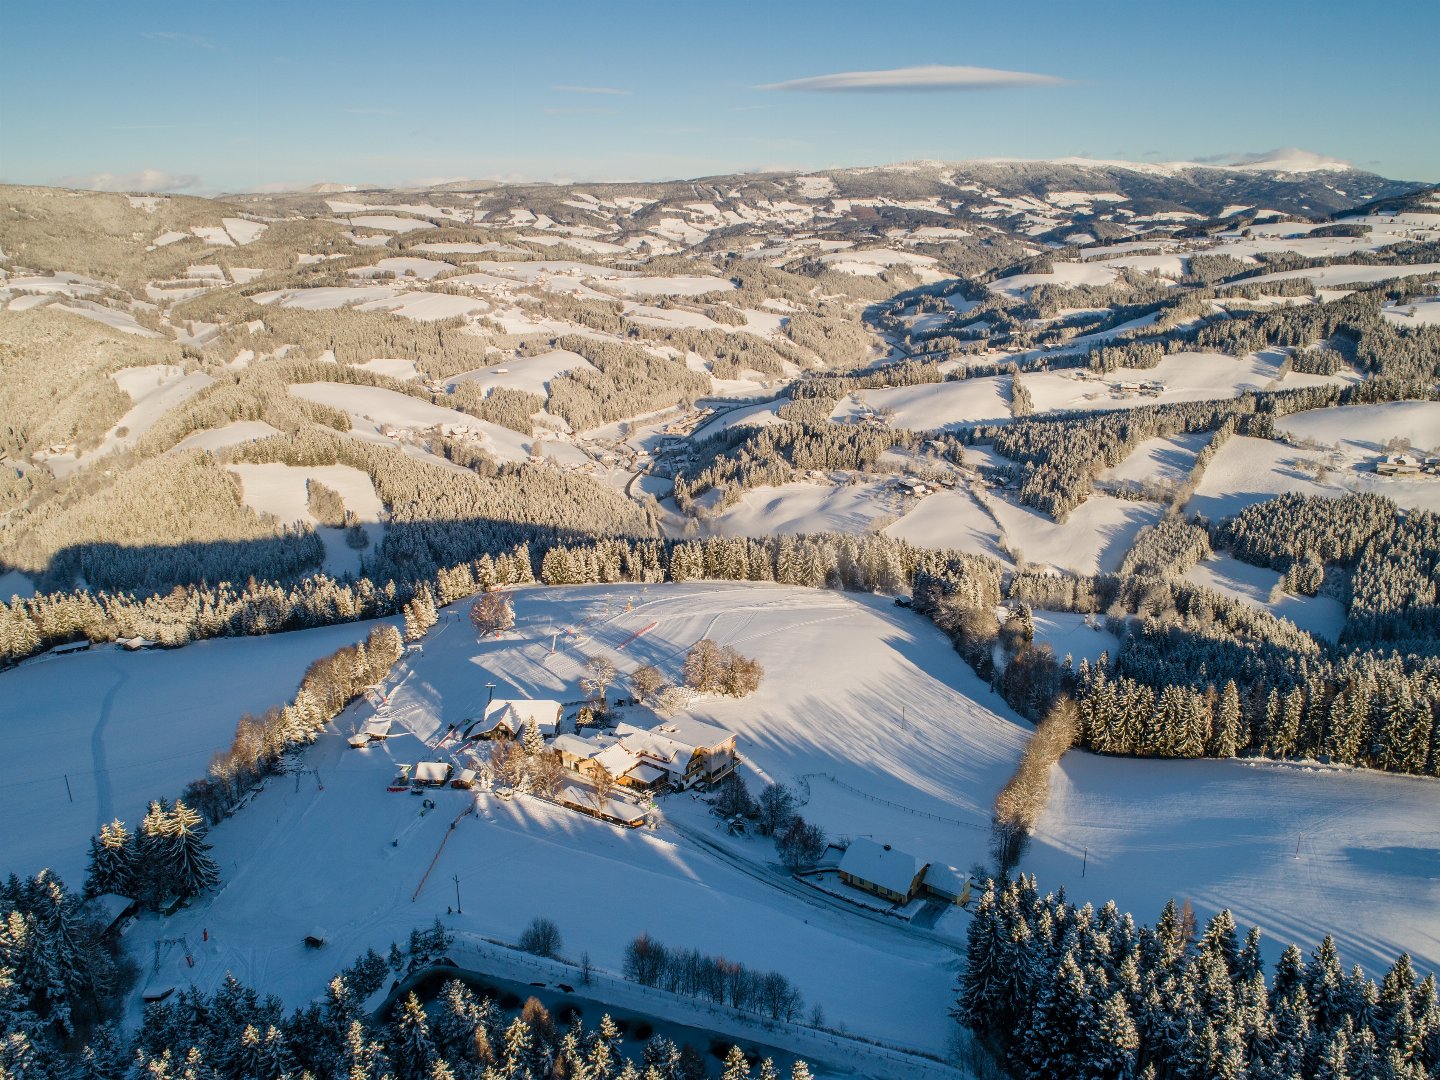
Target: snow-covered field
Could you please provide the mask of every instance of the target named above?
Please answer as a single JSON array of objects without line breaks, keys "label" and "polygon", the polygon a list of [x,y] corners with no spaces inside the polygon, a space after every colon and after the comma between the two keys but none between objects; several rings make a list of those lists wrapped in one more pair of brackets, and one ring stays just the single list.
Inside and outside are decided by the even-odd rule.
[{"label": "snow-covered field", "polygon": [[1246,284],[1262,284],[1270,282],[1298,278],[1308,278],[1318,286],[1333,286],[1353,283],[1382,281],[1391,279],[1440,273],[1440,263],[1424,263],[1387,266],[1377,266],[1338,264],[1298,270],[1279,272],[1246,280]]},{"label": "snow-covered field", "polygon": [[295,396],[329,405],[346,412],[373,431],[380,425],[393,425],[396,429],[424,430],[440,426],[462,427],[477,433],[486,450],[498,459],[510,461],[525,460],[529,455],[529,440],[521,434],[458,411],[437,406],[428,401],[381,387],[322,382],[292,385],[288,391]]},{"label": "snow-covered field", "polygon": [[1346,614],[1344,605],[1335,598],[1327,596],[1303,597],[1279,591],[1280,573],[1266,568],[1253,566],[1226,555],[1202,561],[1184,575],[1186,580],[1264,609],[1279,617],[1288,619],[1301,629],[1332,641],[1337,640],[1345,622]]},{"label": "snow-covered field", "polygon": [[185,373],[182,368],[164,364],[122,369],[112,374],[113,380],[135,403],[106,435],[92,455],[97,456],[133,446],[164,413],[196,394],[215,381],[213,377],[203,372]]},{"label": "snow-covered field", "polygon": [[1000,532],[993,518],[974,498],[968,490],[958,488],[953,490],[943,490],[924,498],[898,521],[885,529],[886,534],[906,541],[917,546],[979,554],[1009,562],[1009,558],[1000,546]]},{"label": "snow-covered field", "polygon": [[[783,875],[717,854],[691,837],[721,834],[686,794],[664,800],[659,830],[628,832],[523,797],[507,804],[482,794],[477,815],[459,821],[418,899],[411,901],[452,822],[475,795],[438,790],[434,813],[422,814],[421,800],[383,790],[396,762],[435,757],[421,742],[483,707],[492,680],[497,694],[575,699],[586,656],[610,654],[624,671],[650,661],[674,678],[688,646],[704,635],[759,659],[768,673],[760,691],[748,700],[700,699],[692,715],[732,728],[754,773],[810,788],[804,811],[834,836],[870,834],[960,868],[983,856],[989,802],[1017,759],[1026,732],[926,621],[879,598],[761,585],[691,585],[519,590],[514,633],[478,643],[460,608],[452,609],[396,677],[389,712],[415,732],[362,752],[329,735],[306,758],[322,770],[323,792],[309,778],[273,780],[255,803],[211,833],[227,884],[218,892],[163,923],[149,919],[131,934],[148,956],[147,937],[189,937],[197,966],[165,969],[212,987],[229,972],[298,1006],[320,992],[338,962],[372,946],[381,949],[439,915],[457,929],[513,940],[535,914],[559,923],[567,956],[587,952],[598,967],[618,971],[625,943],[640,933],[788,974],[834,1025],[939,1051],[954,1027],[943,1007],[953,988],[957,956],[934,938],[811,896]],[[319,922],[331,945],[319,954],[300,945]],[[940,930],[963,936],[964,915],[945,915]],[[344,732],[369,713],[359,705],[339,719]],[[458,876],[465,915],[445,915],[453,899]],[[558,650],[549,653],[553,629],[561,630]],[[320,864],[324,874],[296,873]]]},{"label": "snow-covered field", "polygon": [[935,430],[958,424],[1007,420],[1011,417],[1008,376],[994,376],[944,383],[861,391],[841,401],[833,415],[838,420],[876,411],[887,416],[894,410],[892,425],[918,431]]},{"label": "snow-covered field", "polygon": [[236,421],[221,427],[195,432],[187,436],[172,448],[168,453],[176,453],[192,449],[216,451],[259,439],[280,434],[279,430],[264,421]]},{"label": "snow-covered field", "polygon": [[10,822],[0,852],[0,871],[30,874],[45,866],[53,867],[74,890],[83,885],[89,838],[115,816],[136,827],[150,799],[177,796],[188,781],[202,777],[213,754],[229,745],[241,715],[289,702],[308,663],[365,637],[373,623],[358,623],[277,635],[203,641],[180,649],[131,653],[110,645],[79,654],[31,661],[0,675],[0,722],[11,767],[0,787],[0,819]]},{"label": "snow-covered field", "polygon": [[1440,401],[1400,401],[1368,405],[1354,405],[1307,411],[1277,419],[1275,429],[1296,440],[1311,440],[1327,446],[1333,446],[1355,455],[1375,456],[1385,451],[1386,444],[1393,439],[1407,439],[1415,447],[1422,450],[1440,450]]},{"label": "snow-covered field", "polygon": [[1259,925],[1266,934],[1271,964],[1291,940],[1312,949],[1326,933],[1334,934],[1344,963],[1360,963],[1377,979],[1402,950],[1411,953],[1420,972],[1440,970],[1440,782],[1355,770],[1260,762],[1124,760],[1071,751],[1051,773],[1052,797],[1021,869],[1038,874],[1043,888],[1064,883],[1072,901],[1100,904],[1111,898],[1141,921],[1153,922],[1168,898],[1190,899],[1201,922],[1221,908],[1230,908],[1241,926]]},{"label": "snow-covered field", "polygon": [[1207,468],[1195,493],[1186,505],[1186,513],[1199,513],[1214,521],[1235,514],[1245,507],[1289,491],[1310,495],[1337,495],[1343,493],[1335,485],[1316,482],[1313,473],[1299,471],[1296,464],[1308,462],[1316,466],[1325,464],[1329,458],[1326,454],[1301,450],[1268,440],[1235,435],[1223,444]]},{"label": "snow-covered field", "polygon": [[[1159,403],[1233,398],[1247,391],[1262,391],[1273,384],[1286,389],[1327,383],[1340,384],[1347,381],[1338,376],[1316,376],[1280,371],[1286,358],[1280,350],[1271,350],[1241,358],[1216,353],[1175,353],[1167,356],[1152,369],[1117,369],[1104,375],[1101,380],[1076,378],[1074,373],[1058,371],[1025,374],[1022,381],[1031,393],[1037,413],[1061,410],[1130,408]],[[1133,393],[1119,397],[1110,388],[1125,382],[1161,382],[1166,389],[1154,395]]]},{"label": "snow-covered field", "polygon": [[1011,552],[1023,557],[1026,562],[1071,571],[1084,576],[1117,571],[1140,529],[1157,522],[1164,512],[1158,505],[1108,497],[1096,494],[1072,510],[1065,522],[1059,523],[1036,511],[999,498],[992,498],[990,502]]},{"label": "snow-covered field", "polygon": [[491,367],[464,372],[448,380],[450,385],[468,381],[477,383],[488,392],[497,387],[505,387],[543,396],[547,396],[550,381],[569,371],[594,367],[588,360],[576,353],[563,350],[553,350],[544,353],[511,359]]},{"label": "snow-covered field", "polygon": [[717,535],[758,536],[830,531],[857,534],[872,531],[877,521],[887,521],[903,512],[904,502],[883,480],[846,485],[838,485],[798,482],[775,487],[762,487],[745,491],[738,503],[710,520],[708,529]]},{"label": "snow-covered field", "polygon": [[343,500],[345,507],[365,530],[373,547],[383,540],[383,507],[367,474],[350,466],[291,466],[280,463],[258,464],[235,464],[227,467],[241,479],[244,502],[258,513],[270,513],[282,523],[300,522],[316,527],[326,550],[323,571],[332,576],[359,573],[362,552],[346,545],[343,528],[321,527],[308,509],[308,481],[312,479],[336,492]]},{"label": "snow-covered field", "polygon": [[1032,613],[1036,644],[1048,644],[1057,660],[1063,661],[1068,655],[1077,667],[1083,659],[1093,664],[1106,652],[1112,660],[1119,651],[1119,641],[1114,635],[1102,628],[1102,622],[1098,617],[1068,612],[1059,612],[1036,609]]},{"label": "snow-covered field", "polygon": [[1173,484],[1183,482],[1192,470],[1199,452],[1209,442],[1209,433],[1201,433],[1145,440],[1120,464],[1101,473],[1098,478],[1101,482],[1122,483],[1156,483]]}]

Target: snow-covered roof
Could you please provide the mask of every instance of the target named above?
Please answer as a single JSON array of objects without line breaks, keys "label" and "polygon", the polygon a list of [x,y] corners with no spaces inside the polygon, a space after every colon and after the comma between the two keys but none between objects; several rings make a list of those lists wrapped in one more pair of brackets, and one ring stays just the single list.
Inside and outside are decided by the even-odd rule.
[{"label": "snow-covered roof", "polygon": [[618,778],[623,776],[639,763],[638,757],[623,745],[618,743],[608,747],[601,752],[593,756],[593,760],[612,777]]},{"label": "snow-covered roof", "polygon": [[734,733],[720,726],[689,718],[681,718],[662,721],[647,729],[623,722],[616,726],[616,733],[629,749],[665,763],[676,764],[683,768],[697,750],[714,748],[734,738]]},{"label": "snow-covered roof", "polygon": [[579,758],[592,758],[608,747],[614,745],[614,740],[605,736],[597,736],[588,738],[581,736],[567,733],[558,735],[550,742],[553,750]]},{"label": "snow-covered roof", "polygon": [[909,853],[863,837],[852,840],[839,865],[840,872],[900,894],[908,894],[916,876],[926,865]]},{"label": "snow-covered roof", "polygon": [[[609,817],[627,824],[639,823],[645,819],[647,811],[623,798],[612,794],[604,801],[600,812]],[[585,785],[569,783],[561,786],[556,797],[558,802],[592,812],[596,810],[592,789]]]},{"label": "snow-covered roof", "polygon": [[642,784],[651,784],[668,775],[668,771],[648,762],[640,761],[627,774]]},{"label": "snow-covered roof", "polygon": [[496,699],[487,705],[481,721],[472,728],[472,732],[491,732],[502,726],[514,734],[519,734],[532,717],[543,735],[554,735],[558,729],[562,707],[560,703],[554,700]]},{"label": "snow-covered roof", "polygon": [[453,767],[447,762],[420,762],[415,765],[412,774],[413,779],[425,783],[441,783],[448,779]]},{"label": "snow-covered roof", "polygon": [[99,894],[85,902],[81,909],[87,914],[95,916],[108,928],[136,903],[133,899],[114,893]]},{"label": "snow-covered roof", "polygon": [[958,897],[962,894],[969,877],[961,873],[956,868],[939,864],[932,864],[927,867],[923,884],[935,891],[949,897]]},{"label": "snow-covered roof", "polygon": [[392,724],[390,719],[378,717],[372,717],[362,726],[360,734],[378,738],[388,737]]}]

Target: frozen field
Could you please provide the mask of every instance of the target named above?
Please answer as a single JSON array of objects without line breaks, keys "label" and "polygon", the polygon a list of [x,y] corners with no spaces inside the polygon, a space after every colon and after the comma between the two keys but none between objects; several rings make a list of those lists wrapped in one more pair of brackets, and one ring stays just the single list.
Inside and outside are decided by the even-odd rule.
[{"label": "frozen field", "polygon": [[1154,922],[1167,898],[1190,899],[1201,922],[1228,906],[1241,926],[1259,925],[1266,934],[1270,964],[1291,940],[1310,950],[1327,933],[1333,933],[1345,964],[1361,963],[1377,979],[1401,951],[1409,951],[1421,972],[1440,970],[1440,784],[1431,779],[1263,762],[1124,760],[1071,751],[1051,773],[1052,797],[1021,869],[1038,874],[1043,888],[1064,883],[1072,901],[1100,904],[1111,898],[1140,921]]},{"label": "frozen field", "polygon": [[[25,826],[6,830],[0,871],[31,874],[48,865],[77,890],[83,885],[89,838],[117,815],[134,829],[151,798],[176,797],[190,780],[202,777],[213,754],[229,745],[241,715],[289,702],[308,663],[365,637],[373,623],[357,623],[277,635],[205,641],[179,649],[132,653],[107,645],[77,655],[32,661],[0,675],[0,722],[13,768],[0,786],[0,816]],[[67,799],[66,777],[75,801]]]}]

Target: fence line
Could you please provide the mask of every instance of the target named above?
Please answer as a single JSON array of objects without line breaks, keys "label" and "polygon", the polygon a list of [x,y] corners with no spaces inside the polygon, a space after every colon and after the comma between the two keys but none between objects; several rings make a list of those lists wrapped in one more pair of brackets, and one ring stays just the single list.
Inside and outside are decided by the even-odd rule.
[{"label": "fence line", "polygon": [[820,772],[814,772],[799,775],[797,779],[805,781],[808,790],[808,780],[812,777],[820,777],[870,801],[912,814],[952,825],[985,831],[989,831],[989,825],[955,819],[925,811],[918,810],[871,794],[843,781],[828,773]]}]

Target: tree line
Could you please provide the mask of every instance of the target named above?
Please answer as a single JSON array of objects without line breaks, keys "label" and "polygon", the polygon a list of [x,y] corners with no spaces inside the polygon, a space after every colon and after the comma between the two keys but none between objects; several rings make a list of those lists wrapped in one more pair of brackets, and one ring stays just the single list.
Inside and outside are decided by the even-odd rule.
[{"label": "tree line", "polygon": [[1440,1007],[1433,973],[1420,979],[1404,953],[1376,984],[1358,968],[1345,971],[1329,936],[1307,958],[1292,944],[1266,979],[1257,928],[1242,937],[1229,910],[1222,910],[1200,930],[1189,911],[1169,901],[1156,924],[1139,926],[1110,901],[1098,911],[1068,902],[1063,891],[1041,895],[1032,876],[989,883],[974,909],[953,1016],[995,1051],[1017,1077],[1088,1077],[1097,1080],[1187,1080],[1198,1077],[1248,1077],[1257,1080],[1386,1078],[1420,1080],[1440,1070]]}]

